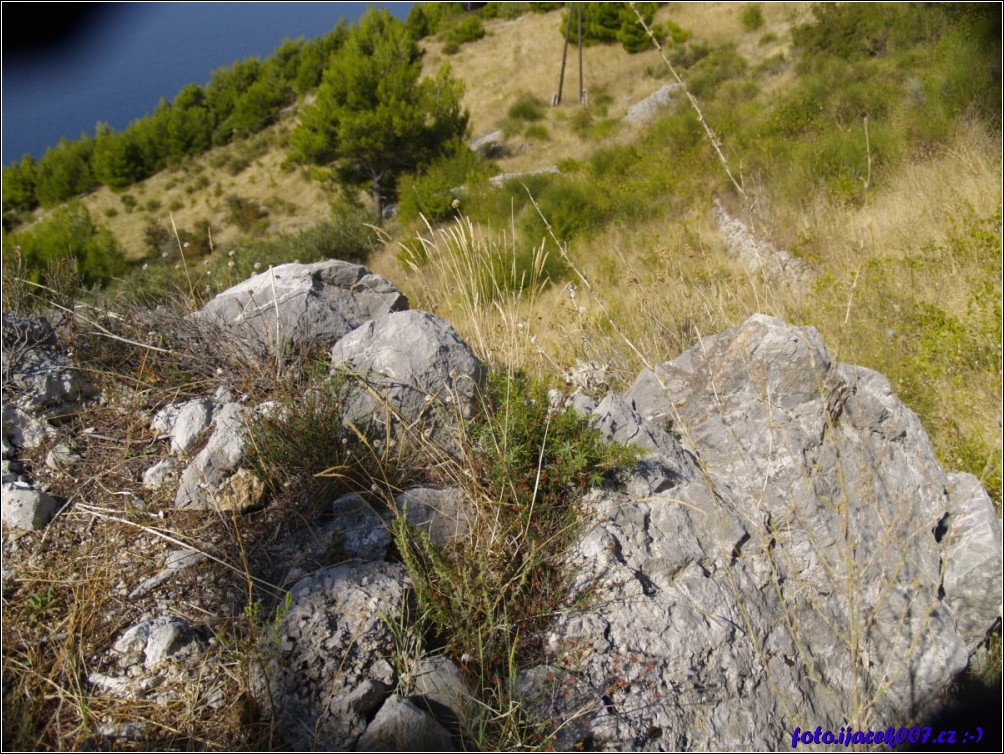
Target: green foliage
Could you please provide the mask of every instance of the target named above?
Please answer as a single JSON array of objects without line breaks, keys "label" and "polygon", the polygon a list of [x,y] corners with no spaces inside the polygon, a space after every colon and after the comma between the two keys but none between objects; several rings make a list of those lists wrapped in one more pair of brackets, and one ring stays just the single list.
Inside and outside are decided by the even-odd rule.
[{"label": "green foliage", "polygon": [[668,35],[668,39],[675,45],[682,45],[691,39],[693,35],[690,31],[685,29],[678,24],[671,20],[667,20],[663,25],[665,30]]},{"label": "green foliage", "polygon": [[464,13],[464,4],[459,2],[438,2],[434,3],[414,3],[409,13],[405,23],[409,32],[416,41],[425,37],[442,32],[458,20]]},{"label": "green foliage", "polygon": [[95,185],[90,168],[90,159],[93,148],[93,140],[86,138],[72,143],[63,138],[56,147],[47,150],[37,164],[35,174],[36,196],[39,204],[45,207],[50,207],[90,190]]},{"label": "green foliage", "polygon": [[358,474],[357,463],[352,460],[359,451],[355,439],[342,423],[346,384],[344,380],[336,379],[317,384],[300,395],[292,396],[276,403],[268,415],[259,418],[250,434],[249,451],[246,456],[248,467],[273,494],[291,485],[309,484],[317,474],[327,471],[337,483],[335,487],[341,492],[357,491],[369,487],[357,477],[350,476],[353,472]]},{"label": "green foliage", "polygon": [[930,41],[944,29],[947,18],[945,11],[937,7],[892,3],[871,4],[821,3],[813,7],[814,21],[792,28],[792,40],[807,65],[822,57],[834,57],[849,61],[882,55],[905,49],[919,42]]},{"label": "green foliage", "polygon": [[582,7],[582,38],[585,43],[611,44],[617,42],[621,43],[628,52],[635,53],[651,49],[651,41],[638,20],[635,9],[641,14],[646,24],[661,38],[661,30],[653,29],[653,22],[658,3],[597,2],[584,4],[573,8],[570,27],[568,24],[568,11],[563,16],[560,29],[563,36],[567,27],[569,40],[576,43],[579,39],[578,20],[578,7]]},{"label": "green foliage", "polygon": [[485,35],[485,29],[481,19],[476,16],[468,16],[455,22],[444,32],[443,37],[444,41],[459,46],[482,39]]},{"label": "green foliage", "polygon": [[29,621],[35,623],[51,623],[63,608],[62,602],[52,585],[32,591],[29,595],[25,609],[25,618]]},{"label": "green foliage", "polygon": [[30,210],[37,206],[38,202],[36,195],[36,165],[34,159],[26,153],[19,162],[3,168],[2,177],[2,208],[5,216],[12,211],[25,211]]},{"label": "green foliage", "polygon": [[335,162],[344,178],[370,184],[377,207],[381,206],[384,192],[392,193],[398,176],[413,171],[447,152],[455,139],[465,136],[469,117],[460,107],[460,86],[444,66],[436,78],[419,81],[421,70],[420,52],[405,26],[384,11],[367,12],[326,70],[315,104],[304,111],[301,123],[291,137],[296,159],[322,164]]},{"label": "green foliage", "polygon": [[527,238],[545,238],[548,234],[548,230],[545,226],[541,214],[546,218],[550,226],[550,230],[559,241],[568,241],[583,231],[602,224],[602,210],[592,192],[580,181],[566,178],[558,178],[548,183],[544,190],[534,194],[540,213],[536,211],[526,212],[521,225]]},{"label": "green foliage", "polygon": [[[653,49],[652,42],[644,27],[639,23],[635,12],[628,6],[622,14],[621,25],[617,32],[617,39],[628,53],[638,53]],[[665,35],[662,29],[653,25],[654,16],[659,3],[635,3],[634,6],[642,16],[646,24],[653,32],[661,43],[664,39]]]},{"label": "green foliage", "polygon": [[545,115],[545,103],[538,96],[525,92],[519,95],[516,100],[509,108],[507,114],[509,119],[527,122],[536,122],[544,119]]},{"label": "green foliage", "polygon": [[229,222],[245,233],[249,232],[253,229],[261,229],[263,221],[268,217],[268,212],[261,207],[256,201],[235,195],[229,195],[226,200],[227,209]]},{"label": "green foliage", "polygon": [[490,302],[511,294],[518,294],[550,285],[568,277],[570,269],[560,255],[542,251],[543,242],[538,240],[536,248],[531,243],[515,244],[507,248],[498,250],[484,258],[476,270],[474,287],[481,302]]},{"label": "green foliage", "polygon": [[[574,505],[587,489],[601,485],[609,473],[638,459],[638,450],[605,442],[585,417],[570,409],[553,410],[548,401],[548,385],[521,374],[510,375],[494,373],[490,380],[489,401],[482,416],[471,424],[470,435],[483,477],[496,496],[527,511],[539,500],[561,507]],[[561,529],[540,518],[527,522],[531,531],[536,530],[546,537]]]},{"label": "green foliage", "polygon": [[524,137],[531,140],[546,141],[550,139],[550,133],[546,125],[542,124],[532,124],[525,129],[524,133]]},{"label": "green foliage", "polygon": [[469,496],[478,512],[465,547],[440,549],[400,516],[395,523],[395,539],[412,581],[419,609],[455,657],[465,654],[480,666],[478,676],[496,689],[509,680],[507,670],[520,661],[528,663],[538,660],[544,626],[566,597],[569,575],[562,556],[581,525],[580,498],[586,489],[603,483],[612,470],[635,462],[638,451],[604,443],[585,418],[570,410],[555,410],[549,407],[547,385],[520,375],[493,374],[479,414],[468,426]]},{"label": "green foliage", "polygon": [[191,230],[179,227],[178,232],[188,267],[179,258],[178,240],[170,230],[154,221],[147,225],[144,236],[147,247],[161,257],[131,271],[120,287],[151,306],[182,290],[188,294],[190,290],[202,300],[257,273],[264,272],[270,266],[296,261],[307,263],[329,259],[336,259],[363,264],[376,246],[376,238],[369,224],[373,217],[359,208],[337,207],[328,220],[294,233],[267,235],[246,239],[232,248],[209,255],[207,224],[204,220]]},{"label": "green foliage", "polygon": [[85,286],[102,285],[125,270],[125,265],[120,247],[108,229],[96,225],[83,205],[72,203],[56,208],[40,221],[21,231],[3,235],[3,257],[19,253],[23,258],[28,278],[38,283],[44,276],[44,271],[59,259],[75,258],[81,281]]},{"label": "green foliage", "polygon": [[461,197],[482,189],[491,172],[491,164],[485,162],[463,144],[458,143],[453,152],[434,161],[418,175],[405,175],[400,184],[399,193],[398,213],[401,220],[410,221],[422,216],[431,222],[441,222],[456,216],[456,210],[452,204]]},{"label": "green foliage", "polygon": [[742,26],[748,32],[756,31],[762,28],[765,22],[761,5],[758,3],[750,3],[744,7],[740,18]]},{"label": "green foliage", "polygon": [[688,83],[689,88],[694,95],[703,98],[709,96],[722,82],[740,77],[746,72],[748,65],[745,59],[738,53],[733,45],[726,45],[715,49],[692,68]]}]

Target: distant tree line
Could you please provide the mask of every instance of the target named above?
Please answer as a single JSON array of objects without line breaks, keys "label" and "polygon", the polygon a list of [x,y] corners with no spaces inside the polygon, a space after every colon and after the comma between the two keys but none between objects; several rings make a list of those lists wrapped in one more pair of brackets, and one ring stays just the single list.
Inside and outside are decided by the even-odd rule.
[{"label": "distant tree line", "polygon": [[[317,88],[342,47],[356,30],[340,22],[331,32],[313,40],[285,39],[266,61],[252,57],[214,71],[207,86],[186,85],[170,103],[163,98],[151,115],[137,120],[118,133],[108,124],[98,123],[93,137],[87,134],[74,141],[63,139],[36,161],[29,155],[3,169],[2,206],[5,218],[10,213],[57,205],[103,185],[119,191],[187,158],[262,130],[299,96]],[[399,37],[396,48],[409,73],[403,77],[416,87],[419,53],[413,42],[431,35],[440,35],[453,50],[484,35],[481,19],[510,18],[530,12],[548,12],[565,3],[448,3],[414,3],[405,23],[388,23],[367,33],[406,32],[411,40],[410,47]],[[323,120],[344,105],[346,94],[335,94],[337,71],[322,94],[322,106],[306,116],[309,127],[300,131],[294,152],[303,160],[322,163],[344,157],[355,139],[335,139],[334,127]],[[588,42],[620,42],[630,50],[644,49],[648,44],[628,3],[583,3],[583,38]],[[460,135],[467,121],[455,106],[458,95],[452,80],[444,74],[436,84],[423,85],[421,98],[404,93],[405,109],[413,113],[434,111],[438,129]],[[378,197],[385,165],[395,137],[382,133],[377,155],[356,162],[355,169],[365,174]],[[391,189],[394,175],[414,168],[442,150],[443,135],[420,134],[426,143],[391,169],[383,185]],[[650,23],[658,3],[637,3],[640,12]],[[358,53],[354,62],[338,69],[359,79]],[[572,39],[577,37],[577,24],[572,24]],[[389,82],[403,80],[391,75]]]},{"label": "distant tree line", "polygon": [[330,33],[311,41],[285,39],[265,62],[253,57],[214,71],[207,86],[186,85],[170,103],[163,98],[151,115],[137,120],[118,133],[108,124],[98,123],[93,137],[86,134],[74,141],[64,139],[46,151],[37,162],[29,155],[3,169],[2,212],[53,206],[102,185],[119,191],[185,158],[258,132],[274,121],[281,109],[294,103],[297,96],[317,87],[332,55],[341,47],[350,32],[342,21]]}]

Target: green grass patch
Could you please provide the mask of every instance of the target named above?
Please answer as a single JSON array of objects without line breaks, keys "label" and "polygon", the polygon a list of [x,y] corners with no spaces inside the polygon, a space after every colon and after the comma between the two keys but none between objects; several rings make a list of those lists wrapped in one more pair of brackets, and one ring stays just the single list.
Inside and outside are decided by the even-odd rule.
[{"label": "green grass patch", "polygon": [[[470,667],[494,710],[506,707],[511,693],[508,685],[516,669],[541,661],[543,636],[553,614],[567,599],[570,574],[564,564],[564,554],[584,524],[580,500],[586,489],[604,483],[616,469],[633,464],[639,451],[603,442],[584,416],[550,407],[547,385],[519,374],[494,374],[476,417],[467,425],[467,498],[476,510],[468,541],[441,548],[399,516],[394,527],[396,544],[411,578],[418,609],[434,642]],[[484,738],[497,744],[505,721],[500,717]]]}]

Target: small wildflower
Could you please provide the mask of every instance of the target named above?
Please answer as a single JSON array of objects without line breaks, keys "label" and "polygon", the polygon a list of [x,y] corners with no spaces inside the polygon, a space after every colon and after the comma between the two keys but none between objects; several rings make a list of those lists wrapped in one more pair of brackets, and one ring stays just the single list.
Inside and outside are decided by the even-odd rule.
[{"label": "small wildflower", "polygon": [[166,252],[162,252],[161,254],[161,258],[164,259],[165,259],[168,257],[168,253]]},{"label": "small wildflower", "polygon": [[254,271],[255,270],[259,270],[261,266],[260,262],[255,262],[253,266]]},{"label": "small wildflower", "polygon": [[208,257],[203,260],[203,264],[204,266],[209,264],[210,260]]},{"label": "small wildflower", "polygon": [[184,248],[188,249],[190,245],[189,242],[184,242],[183,247]]},{"label": "small wildflower", "polygon": [[228,256],[232,258],[233,257],[235,256],[236,252],[235,250],[231,250],[228,252]]},{"label": "small wildflower", "polygon": [[174,269],[176,270],[180,270],[181,269],[181,265],[182,264],[178,263],[174,265]]},{"label": "small wildflower", "polygon": [[580,306],[579,308],[578,306],[578,312],[580,316],[584,316],[586,312],[586,308],[584,306]]},{"label": "small wildflower", "polygon": [[228,267],[230,268],[234,268],[235,266],[235,262],[231,260],[231,261],[228,262]]},{"label": "small wildflower", "polygon": [[149,265],[148,263],[144,263],[142,266],[142,270],[145,271],[149,269]]}]

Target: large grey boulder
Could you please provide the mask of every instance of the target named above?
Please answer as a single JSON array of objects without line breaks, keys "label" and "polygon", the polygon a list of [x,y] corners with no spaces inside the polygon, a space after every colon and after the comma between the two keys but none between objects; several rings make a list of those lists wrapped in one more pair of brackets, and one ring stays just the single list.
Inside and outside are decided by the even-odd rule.
[{"label": "large grey boulder", "polygon": [[391,693],[395,684],[394,671],[386,658],[393,657],[394,637],[387,621],[395,621],[404,600],[407,578],[400,564],[369,562],[327,568],[298,582],[291,590],[291,604],[263,652],[272,660],[264,666],[256,687],[256,695],[265,712],[270,709],[280,735],[296,750],[352,750],[374,716]]},{"label": "large grey boulder", "polygon": [[542,715],[577,720],[561,732],[563,746],[587,741],[601,749],[775,749],[797,726],[837,730],[850,722],[861,729],[903,725],[939,696],[967,662],[970,649],[994,623],[1002,600],[1000,526],[989,500],[974,489],[973,480],[945,475],[916,416],[897,400],[884,377],[868,369],[832,363],[817,332],[758,315],[732,330],[707,339],[675,360],[643,372],[621,400],[609,400],[593,414],[608,432],[652,450],[623,492],[597,491],[586,501],[595,521],[570,555],[579,594],[588,596],[590,606],[561,614],[548,640],[548,666],[525,674],[519,692],[543,705]]},{"label": "large grey boulder", "polygon": [[204,306],[198,316],[236,332],[248,342],[265,346],[270,353],[282,352],[287,345],[327,347],[366,321],[408,308],[407,300],[394,285],[361,266],[336,259],[309,264],[289,263],[272,268],[222,292]]},{"label": "large grey boulder", "polygon": [[334,369],[349,373],[361,383],[346,401],[346,418],[354,422],[368,424],[390,424],[400,421],[410,426],[425,424],[445,442],[448,438],[446,428],[468,415],[473,399],[484,382],[485,370],[470,348],[448,322],[434,315],[419,311],[399,312],[365,323],[338,342],[332,349],[331,359]]}]

